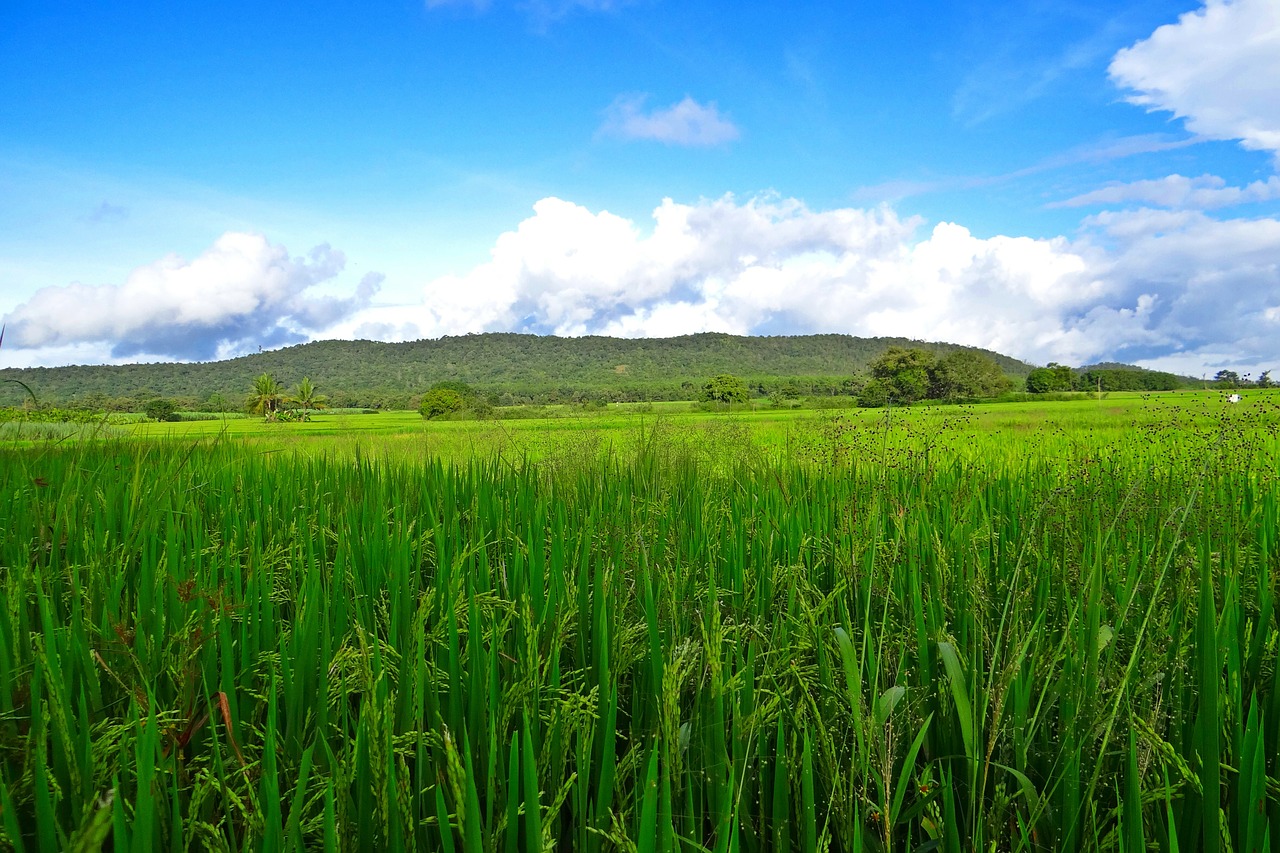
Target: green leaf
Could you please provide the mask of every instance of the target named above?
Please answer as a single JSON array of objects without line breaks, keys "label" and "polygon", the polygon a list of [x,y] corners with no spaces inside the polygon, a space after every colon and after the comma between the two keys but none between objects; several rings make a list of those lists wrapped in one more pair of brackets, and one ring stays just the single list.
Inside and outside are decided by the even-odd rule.
[{"label": "green leaf", "polygon": [[938,648],[942,658],[955,708],[967,757],[972,761],[977,761],[978,757],[975,750],[974,723],[971,705],[963,667],[955,647],[950,642],[938,642]]}]

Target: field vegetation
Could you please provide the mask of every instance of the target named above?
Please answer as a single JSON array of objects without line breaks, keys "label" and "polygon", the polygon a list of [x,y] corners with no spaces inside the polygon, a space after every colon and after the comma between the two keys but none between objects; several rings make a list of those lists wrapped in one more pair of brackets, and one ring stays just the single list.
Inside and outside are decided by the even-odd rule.
[{"label": "field vegetation", "polygon": [[1280,842],[1280,704],[1277,612],[1280,392],[1252,391],[1236,406],[1216,394],[1112,395],[1064,402],[822,411],[570,408],[542,420],[442,421],[406,414],[315,413],[305,424],[248,419],[115,425],[107,436],[8,442],[0,455],[0,844],[22,850],[614,850],[1257,851]]},{"label": "field vegetation", "polygon": [[21,405],[27,398],[23,387],[34,389],[42,402],[91,408],[136,411],[156,396],[173,399],[184,409],[224,410],[239,407],[249,387],[265,372],[291,388],[307,376],[324,388],[334,406],[413,410],[433,383],[461,382],[494,397],[497,405],[579,403],[588,398],[622,402],[696,399],[708,377],[729,373],[742,377],[758,395],[767,396],[790,387],[808,396],[850,393],[849,377],[862,374],[889,347],[920,347],[939,357],[955,351],[978,352],[996,360],[1003,372],[1021,379],[1032,366],[1002,354],[900,338],[859,338],[843,335],[748,337],[709,333],[662,339],[566,338],[520,334],[494,333],[397,343],[366,341],[319,341],[217,362],[189,364],[146,364],[0,369],[0,405]]}]

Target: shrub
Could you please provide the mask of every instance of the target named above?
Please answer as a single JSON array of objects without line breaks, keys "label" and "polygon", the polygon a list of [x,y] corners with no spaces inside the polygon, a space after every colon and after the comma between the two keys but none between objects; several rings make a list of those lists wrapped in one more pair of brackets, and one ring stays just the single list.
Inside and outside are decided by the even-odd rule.
[{"label": "shrub", "polygon": [[865,385],[858,395],[857,400],[859,406],[865,408],[875,408],[887,406],[891,398],[891,389],[885,382],[879,379],[873,379]]},{"label": "shrub", "polygon": [[462,394],[451,388],[437,387],[425,394],[418,410],[425,419],[433,419],[443,417],[460,411],[465,407],[466,402]]},{"label": "shrub", "polygon": [[150,401],[144,406],[144,413],[148,419],[163,422],[175,422],[181,419],[178,413],[176,404],[171,400],[163,398],[158,398]]},{"label": "shrub", "polygon": [[729,404],[746,402],[750,393],[745,382],[737,376],[726,374],[722,374],[712,379],[704,386],[701,399],[705,402]]}]

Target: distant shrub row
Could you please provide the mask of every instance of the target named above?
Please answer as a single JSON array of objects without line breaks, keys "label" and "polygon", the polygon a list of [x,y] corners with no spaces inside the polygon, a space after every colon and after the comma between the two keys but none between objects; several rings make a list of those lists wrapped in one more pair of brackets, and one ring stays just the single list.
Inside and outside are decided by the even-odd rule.
[{"label": "distant shrub row", "polygon": [[14,407],[2,407],[0,411],[0,423],[22,422],[51,424],[56,423],[83,424],[103,422],[103,416],[88,409],[47,407],[36,408]]}]

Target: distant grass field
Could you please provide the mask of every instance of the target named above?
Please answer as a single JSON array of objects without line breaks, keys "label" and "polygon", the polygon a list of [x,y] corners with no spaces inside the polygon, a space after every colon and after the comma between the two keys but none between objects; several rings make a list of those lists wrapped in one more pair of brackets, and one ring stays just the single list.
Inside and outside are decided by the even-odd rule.
[{"label": "distant grass field", "polygon": [[1157,433],[1167,437],[1212,430],[1224,422],[1250,423],[1265,430],[1280,424],[1280,390],[1250,391],[1238,405],[1228,404],[1222,392],[1115,393],[1066,401],[1000,403],[965,406],[942,405],[887,409],[774,409],[762,404],[707,413],[690,403],[657,403],[642,408],[622,405],[591,412],[575,407],[546,407],[549,416],[540,419],[427,421],[415,412],[334,415],[319,411],[309,423],[269,423],[258,417],[184,423],[141,423],[116,427],[130,436],[145,439],[227,438],[246,441],[254,447],[308,453],[363,453],[386,457],[466,459],[500,453],[508,458],[539,457],[589,445],[601,454],[633,448],[637,436],[656,429],[665,435],[705,446],[728,442],[723,451],[732,458],[744,450],[773,460],[813,446],[822,436],[887,431],[899,441],[945,441],[956,453],[985,454],[992,445],[1001,453],[1032,454],[1047,452],[1053,443],[1131,441]]},{"label": "distant grass field", "polygon": [[1247,851],[1275,849],[1280,838],[1280,392],[1253,393],[1236,406],[1209,392],[879,411],[607,411],[535,420],[425,422],[415,413],[323,415],[306,424],[268,424],[258,419],[116,426],[109,437],[8,438],[0,454],[0,850],[168,850],[711,851]]}]

